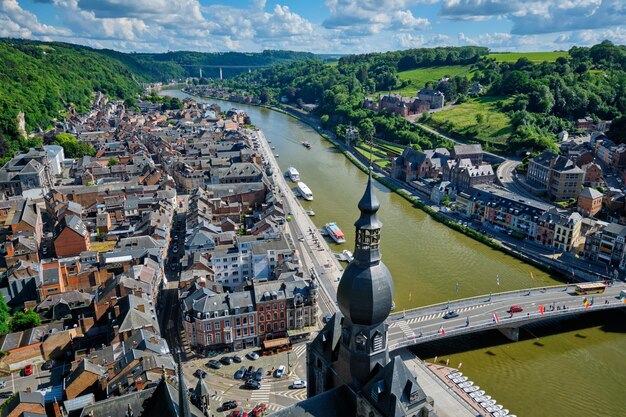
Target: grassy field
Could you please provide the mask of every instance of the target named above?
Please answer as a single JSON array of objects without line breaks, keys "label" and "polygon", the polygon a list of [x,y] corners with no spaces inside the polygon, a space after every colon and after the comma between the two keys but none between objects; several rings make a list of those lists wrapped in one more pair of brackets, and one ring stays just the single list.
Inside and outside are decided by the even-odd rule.
[{"label": "grassy field", "polygon": [[469,65],[465,66],[461,65],[456,65],[452,66],[439,66],[426,68],[422,68],[398,72],[398,77],[400,81],[409,81],[410,84],[400,89],[391,90],[395,94],[400,94],[404,96],[411,97],[415,96],[418,90],[424,87],[427,82],[436,82],[446,76],[453,77],[458,75],[469,77],[472,72]]},{"label": "grassy field", "polygon": [[547,61],[550,62],[556,61],[557,58],[562,57],[567,57],[569,53],[565,52],[521,52],[519,53],[493,53],[486,56],[489,58],[493,58],[499,62],[516,62],[519,58],[526,57],[532,62],[538,63]]},{"label": "grassy field", "polygon": [[[479,141],[485,145],[492,144],[500,147],[505,144],[511,133],[510,118],[498,109],[498,104],[511,100],[504,97],[498,97],[484,96],[477,98],[468,100],[467,102],[453,107],[452,109],[441,111],[433,114],[427,124],[444,133],[450,134],[451,136],[471,141]],[[478,114],[482,114],[482,121],[478,124],[477,117]]]}]

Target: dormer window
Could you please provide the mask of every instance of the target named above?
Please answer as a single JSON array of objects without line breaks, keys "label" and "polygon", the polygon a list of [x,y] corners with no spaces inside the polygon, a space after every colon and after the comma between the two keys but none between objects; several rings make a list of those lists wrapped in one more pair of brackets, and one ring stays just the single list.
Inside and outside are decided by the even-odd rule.
[{"label": "dormer window", "polygon": [[356,349],[359,351],[365,351],[367,346],[367,338],[366,336],[362,334],[358,334],[355,338]]},{"label": "dormer window", "polygon": [[372,347],[372,351],[375,352],[382,350],[384,347],[384,337],[381,333],[377,332],[376,332],[373,338]]}]

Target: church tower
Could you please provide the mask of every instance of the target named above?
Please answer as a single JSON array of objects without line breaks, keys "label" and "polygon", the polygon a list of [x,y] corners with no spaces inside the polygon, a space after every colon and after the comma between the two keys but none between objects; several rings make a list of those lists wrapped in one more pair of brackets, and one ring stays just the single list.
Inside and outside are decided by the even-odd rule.
[{"label": "church tower", "polygon": [[336,370],[343,382],[352,386],[358,391],[370,380],[373,371],[385,366],[390,361],[387,347],[388,339],[388,326],[386,320],[393,306],[393,284],[390,272],[381,260],[380,245],[380,234],[382,226],[377,214],[380,204],[374,192],[371,170],[365,192],[358,205],[361,215],[355,223],[356,231],[354,258],[344,271],[337,290],[337,298],[340,310],[344,317],[341,326],[341,337],[337,362],[335,364]]}]

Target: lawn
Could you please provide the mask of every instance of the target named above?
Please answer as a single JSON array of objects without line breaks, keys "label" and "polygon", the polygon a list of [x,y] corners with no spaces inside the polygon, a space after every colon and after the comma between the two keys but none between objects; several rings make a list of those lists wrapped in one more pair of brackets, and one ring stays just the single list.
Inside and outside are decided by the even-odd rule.
[{"label": "lawn", "polygon": [[402,71],[397,74],[400,81],[409,81],[409,85],[391,91],[395,94],[400,94],[407,97],[411,97],[415,96],[418,90],[424,87],[427,82],[436,82],[442,78],[447,76],[452,77],[459,75],[468,77],[474,72],[470,70],[470,65],[456,65],[452,66],[439,66]]},{"label": "lawn", "polygon": [[91,242],[90,243],[90,250],[93,251],[101,253],[106,252],[108,252],[114,249],[116,244],[116,241],[103,241],[101,242],[97,241],[93,241]]},{"label": "lawn", "polygon": [[[511,133],[510,118],[498,109],[498,105],[505,103],[512,98],[500,97],[484,96],[477,98],[468,100],[467,102],[456,106],[448,110],[444,110],[433,114],[427,124],[454,137],[471,141],[477,140],[484,144],[492,144],[501,145],[505,144]],[[479,124],[477,121],[477,114],[482,114],[483,121]]]},{"label": "lawn", "polygon": [[562,51],[564,52],[536,52],[502,53],[494,53],[487,55],[487,58],[493,58],[499,62],[516,62],[520,58],[524,57],[528,58],[532,62],[537,63],[546,61],[551,62],[556,61],[557,58],[562,57],[567,57],[569,53]]}]

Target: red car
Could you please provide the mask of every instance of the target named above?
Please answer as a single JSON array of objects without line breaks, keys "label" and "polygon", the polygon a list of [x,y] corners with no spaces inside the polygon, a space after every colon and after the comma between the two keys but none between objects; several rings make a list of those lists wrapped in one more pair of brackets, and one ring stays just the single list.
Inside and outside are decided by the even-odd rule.
[{"label": "red car", "polygon": [[250,416],[253,417],[261,417],[263,414],[267,409],[267,404],[263,403],[259,403],[250,413]]},{"label": "red car", "polygon": [[524,311],[522,310],[524,309],[520,306],[518,305],[514,305],[512,306],[511,306],[508,312],[512,314],[512,313],[516,313]]},{"label": "red car", "polygon": [[244,411],[236,410],[232,412],[228,417],[248,417],[248,413]]},{"label": "red car", "polygon": [[26,365],[23,371],[24,376],[28,376],[33,374],[33,365],[29,364],[27,365]]}]

